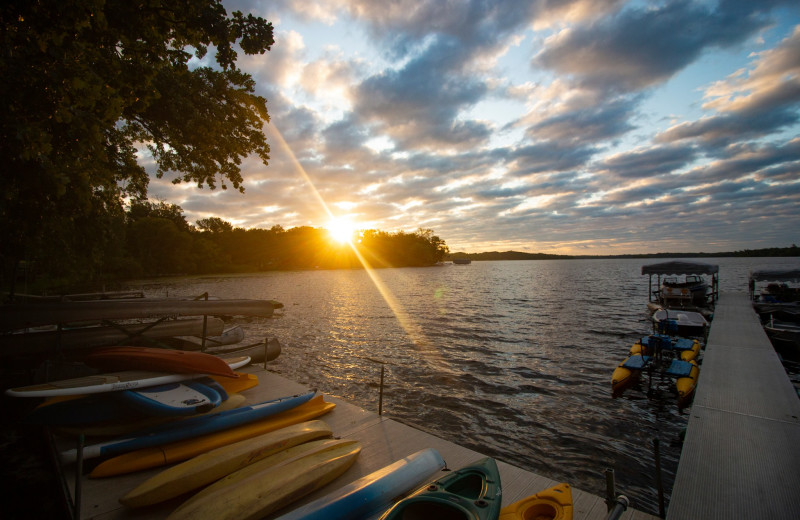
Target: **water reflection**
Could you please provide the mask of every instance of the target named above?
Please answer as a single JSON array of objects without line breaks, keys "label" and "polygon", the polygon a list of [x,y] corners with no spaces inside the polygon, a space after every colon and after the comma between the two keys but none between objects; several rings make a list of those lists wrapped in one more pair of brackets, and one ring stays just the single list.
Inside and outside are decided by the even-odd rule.
[{"label": "water reflection", "polygon": [[[285,347],[271,369],[372,410],[377,408],[380,367],[367,358],[387,361],[384,413],[473,449],[599,495],[604,495],[603,470],[614,467],[619,489],[633,500],[636,508],[656,513],[651,439],[660,438],[665,489],[670,490],[681,450],[672,444],[687,423],[687,415],[678,411],[672,398],[653,402],[641,392],[629,391],[623,399],[610,398],[610,374],[637,338],[651,331],[646,311],[648,279],[640,274],[641,264],[654,262],[635,260],[577,260],[567,261],[475,262],[468,266],[375,270],[378,286],[366,271],[303,271],[232,277],[182,279],[143,287],[149,296],[193,296],[207,291],[213,296],[232,298],[266,298],[280,300],[286,307],[273,318],[245,320],[248,337],[277,336]],[[747,272],[754,268],[799,266],[799,259],[710,259],[720,265],[720,290],[746,291]],[[392,295],[388,301],[377,287]]]}]

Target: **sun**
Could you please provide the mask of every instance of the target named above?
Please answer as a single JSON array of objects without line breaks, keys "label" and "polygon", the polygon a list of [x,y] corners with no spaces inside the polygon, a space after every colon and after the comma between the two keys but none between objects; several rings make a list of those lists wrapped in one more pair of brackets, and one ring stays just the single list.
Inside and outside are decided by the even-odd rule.
[{"label": "sun", "polygon": [[356,228],[353,222],[346,218],[333,218],[328,223],[325,227],[326,227],[331,238],[336,242],[340,244],[344,244],[352,241]]}]

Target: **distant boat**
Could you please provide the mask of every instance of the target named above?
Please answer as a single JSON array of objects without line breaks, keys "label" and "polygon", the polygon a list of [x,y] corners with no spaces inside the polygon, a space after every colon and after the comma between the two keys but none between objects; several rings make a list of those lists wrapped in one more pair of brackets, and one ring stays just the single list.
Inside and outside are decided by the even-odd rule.
[{"label": "distant boat", "polygon": [[458,265],[466,265],[471,264],[471,260],[468,258],[457,258],[453,259],[453,264]]}]

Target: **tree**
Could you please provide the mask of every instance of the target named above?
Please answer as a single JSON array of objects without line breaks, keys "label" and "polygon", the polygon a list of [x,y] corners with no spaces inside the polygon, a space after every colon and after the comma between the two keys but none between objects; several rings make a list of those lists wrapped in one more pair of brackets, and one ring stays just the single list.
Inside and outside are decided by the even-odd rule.
[{"label": "tree", "polygon": [[[255,81],[236,67],[236,44],[247,54],[265,53],[274,44],[272,25],[263,19],[235,12],[229,17],[219,0],[64,0],[49,2],[8,0],[0,8],[2,51],[0,55],[0,163],[3,169],[3,188],[0,198],[0,257],[6,265],[27,258],[80,257],[84,248],[70,247],[71,240],[56,242],[47,239],[54,234],[91,226],[99,213],[119,213],[124,197],[146,198],[149,175],[136,158],[143,152],[154,160],[157,176],[170,175],[174,182],[194,182],[200,187],[232,186],[243,192],[240,161],[253,152],[267,165],[270,150],[261,128],[269,120],[265,99],[254,94]],[[212,46],[216,50],[214,67],[190,67],[191,57],[203,58]],[[81,265],[90,272],[97,265],[93,259]],[[100,240],[109,234],[99,233],[88,240]]]}]

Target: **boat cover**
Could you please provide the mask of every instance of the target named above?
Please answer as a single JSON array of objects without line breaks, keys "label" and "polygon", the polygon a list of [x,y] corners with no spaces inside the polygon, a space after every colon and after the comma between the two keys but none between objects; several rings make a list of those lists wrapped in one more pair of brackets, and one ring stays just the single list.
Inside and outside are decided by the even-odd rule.
[{"label": "boat cover", "polygon": [[672,261],[655,264],[642,265],[642,274],[672,275],[687,274],[703,274],[714,275],[718,273],[718,265],[684,261]]},{"label": "boat cover", "polygon": [[762,270],[752,271],[750,274],[750,280],[755,281],[787,281],[800,282],[800,269],[792,269],[790,270]]},{"label": "boat cover", "polygon": [[693,364],[685,361],[677,360],[672,360],[670,365],[666,372],[667,375],[678,377],[689,377],[694,366]]}]

